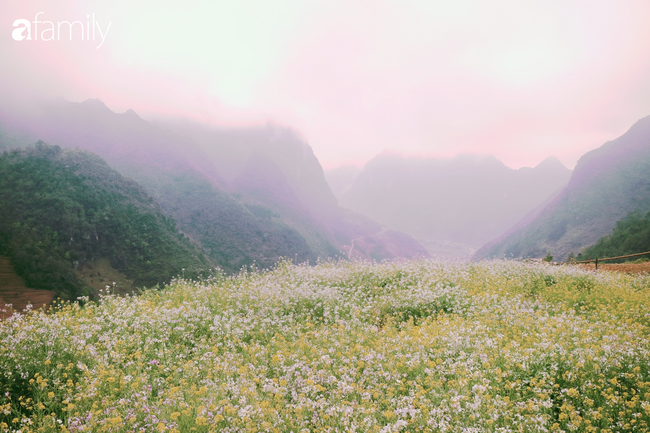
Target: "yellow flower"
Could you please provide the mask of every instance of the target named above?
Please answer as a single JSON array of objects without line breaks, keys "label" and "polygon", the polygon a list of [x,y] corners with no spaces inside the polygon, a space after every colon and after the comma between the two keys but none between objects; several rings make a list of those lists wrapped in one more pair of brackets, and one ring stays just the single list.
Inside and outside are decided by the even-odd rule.
[{"label": "yellow flower", "polygon": [[574,398],[579,397],[579,395],[578,391],[574,388],[571,388],[567,390],[567,395],[570,397]]}]

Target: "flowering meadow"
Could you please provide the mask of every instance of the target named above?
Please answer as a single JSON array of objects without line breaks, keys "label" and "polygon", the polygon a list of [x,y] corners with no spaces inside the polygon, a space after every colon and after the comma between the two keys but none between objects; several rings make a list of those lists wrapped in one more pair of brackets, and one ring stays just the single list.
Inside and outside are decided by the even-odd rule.
[{"label": "flowering meadow", "polygon": [[219,274],[204,281],[175,280],[163,290],[149,290],[138,296],[104,295],[98,302],[64,303],[48,313],[33,312],[0,322],[0,431],[5,432],[377,432],[609,432],[650,431],[650,277],[591,272],[563,266],[505,261],[474,263],[447,263],[423,260],[400,263],[323,263],[313,267],[283,262],[271,271],[242,273],[231,278]]}]

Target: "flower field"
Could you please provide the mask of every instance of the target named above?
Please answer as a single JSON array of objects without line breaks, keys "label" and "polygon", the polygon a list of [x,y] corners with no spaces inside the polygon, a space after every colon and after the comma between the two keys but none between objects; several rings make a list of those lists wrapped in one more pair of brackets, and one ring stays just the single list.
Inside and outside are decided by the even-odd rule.
[{"label": "flower field", "polygon": [[61,305],[48,314],[37,312],[0,321],[0,432],[71,432],[399,432],[610,432],[650,430],[650,277],[595,273],[569,267],[504,261],[467,264],[423,261],[390,264],[325,263],[312,267],[282,263],[272,271],[243,273],[235,277],[217,276],[202,282],[177,280],[162,291],[150,290],[137,297],[104,296],[98,303]]}]

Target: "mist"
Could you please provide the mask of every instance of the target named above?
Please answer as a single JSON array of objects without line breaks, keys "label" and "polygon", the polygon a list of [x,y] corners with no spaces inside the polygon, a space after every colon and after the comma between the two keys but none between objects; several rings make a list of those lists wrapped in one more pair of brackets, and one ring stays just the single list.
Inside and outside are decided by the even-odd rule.
[{"label": "mist", "polygon": [[[461,154],[492,154],[511,168],[533,166],[553,154],[571,169],[582,154],[625,131],[634,121],[650,113],[650,58],[650,35],[647,24],[650,5],[642,0],[615,4],[607,2],[501,2],[489,5],[475,1],[444,3],[383,1],[374,4],[323,1],[309,2],[282,1],[267,5],[246,1],[228,4],[200,1],[163,7],[152,1],[83,2],[70,0],[54,3],[46,1],[4,2],[0,5],[0,27],[5,28],[0,42],[3,64],[0,74],[0,96],[5,103],[19,104],[28,98],[59,97],[76,102],[98,98],[117,113],[133,109],[144,119],[179,118],[221,127],[275,124],[289,126],[303,135],[326,170],[346,164],[362,166],[384,150],[446,159]],[[101,45],[75,36],[52,41],[12,39],[14,20],[91,23],[94,16],[106,35]]]},{"label": "mist", "polygon": [[502,234],[528,214],[556,195],[569,180],[571,173],[557,158],[549,157],[533,168],[511,169],[491,155],[461,155],[450,159],[419,158],[383,153],[374,158],[360,170],[345,166],[325,173],[341,205],[366,215],[391,228],[402,231],[414,237],[434,256],[448,258],[469,259],[479,247]]},{"label": "mist", "polygon": [[[68,0],[55,4],[45,1],[3,3],[0,7],[0,25],[7,30],[0,42],[4,65],[0,74],[0,132],[4,150],[42,139],[67,147],[77,146],[97,153],[117,168],[145,183],[150,182],[138,165],[163,168],[173,173],[193,173],[240,204],[264,205],[306,233],[315,221],[327,229],[318,235],[334,245],[348,245],[352,230],[336,239],[342,212],[353,211],[369,219],[363,233],[381,232],[385,228],[406,233],[426,246],[429,253],[466,258],[483,244],[499,236],[567,184],[571,170],[583,154],[622,134],[632,123],[650,113],[650,33],[645,18],[650,15],[648,2],[632,1],[624,4],[547,2],[486,4],[471,0],[451,4],[421,3],[276,2],[272,6],[246,1],[230,4],[201,1],[161,8],[151,1],[83,2]],[[71,23],[66,37],[43,32],[61,22]]]}]

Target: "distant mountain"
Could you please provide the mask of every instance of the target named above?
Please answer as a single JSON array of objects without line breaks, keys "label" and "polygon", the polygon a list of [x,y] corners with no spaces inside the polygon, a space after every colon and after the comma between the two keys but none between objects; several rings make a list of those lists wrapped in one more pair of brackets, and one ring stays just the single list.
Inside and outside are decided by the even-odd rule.
[{"label": "distant mountain", "polygon": [[[235,271],[252,264],[263,267],[271,266],[281,257],[313,262],[319,257],[345,257],[352,239],[376,234],[383,229],[370,224],[351,223],[344,218],[323,176],[322,168],[309,146],[292,130],[272,125],[258,128],[218,129],[197,125],[182,129],[172,122],[161,125],[144,121],[132,109],[122,114],[114,113],[97,99],[75,104],[59,98],[28,112],[3,111],[0,115],[0,147],[13,147],[29,138],[40,139],[65,147],[77,147],[95,152],[121,173],[136,180],[159,202],[164,212],[177,221],[179,229],[199,244],[213,261],[228,271]],[[400,247],[407,256],[427,253],[423,249]],[[386,247],[386,252],[400,249]],[[388,253],[383,258],[394,257]]]},{"label": "distant mountain", "polygon": [[350,165],[344,165],[333,169],[324,171],[325,177],[334,195],[339,198],[345,195],[353,185],[357,177],[362,172],[362,168]]},{"label": "distant mountain", "polygon": [[[548,158],[534,168],[510,169],[492,156],[461,155],[451,159],[413,158],[382,154],[368,162],[349,189],[338,197],[340,205],[369,216],[387,227],[407,233],[420,241],[433,254],[445,256],[466,257],[486,242],[501,234],[567,182],[571,172],[555,158]],[[337,178],[333,172],[328,178]]]},{"label": "distant mountain", "polygon": [[[0,157],[0,255],[9,256],[17,272],[30,288],[52,290],[65,299],[74,299],[81,295],[91,294],[91,283],[84,280],[84,267],[108,260],[102,271],[123,275],[133,287],[151,286],[169,281],[173,277],[186,272],[189,277],[214,265],[201,251],[178,231],[173,220],[164,216],[159,206],[139,185],[112,169],[98,156],[86,151],[68,150],[38,142],[35,146],[3,153]],[[110,285],[112,281],[104,281],[99,287]],[[96,275],[96,280],[103,280],[102,275]]]},{"label": "distant mountain", "polygon": [[564,260],[570,252],[577,253],[582,249],[595,243],[600,238],[612,232],[617,222],[632,212],[647,213],[650,209],[650,116],[637,121],[624,135],[586,154],[579,160],[568,184],[549,204],[505,235],[485,245],[476,253],[475,258],[502,257],[541,257],[550,251],[557,260]]},{"label": "distant mountain", "polygon": [[[211,159],[228,184],[225,188],[247,206],[262,206],[269,209],[305,236],[311,248],[319,252],[320,257],[332,257],[335,251],[342,256],[377,260],[400,257],[428,256],[427,251],[410,236],[383,227],[365,216],[340,208],[325,178],[323,170],[311,148],[297,132],[289,128],[269,124],[260,127],[238,128],[215,128],[190,122],[169,121],[159,124],[180,134],[192,138]],[[359,246],[365,242],[369,243],[364,249]],[[356,248],[351,247],[356,238]]]}]

